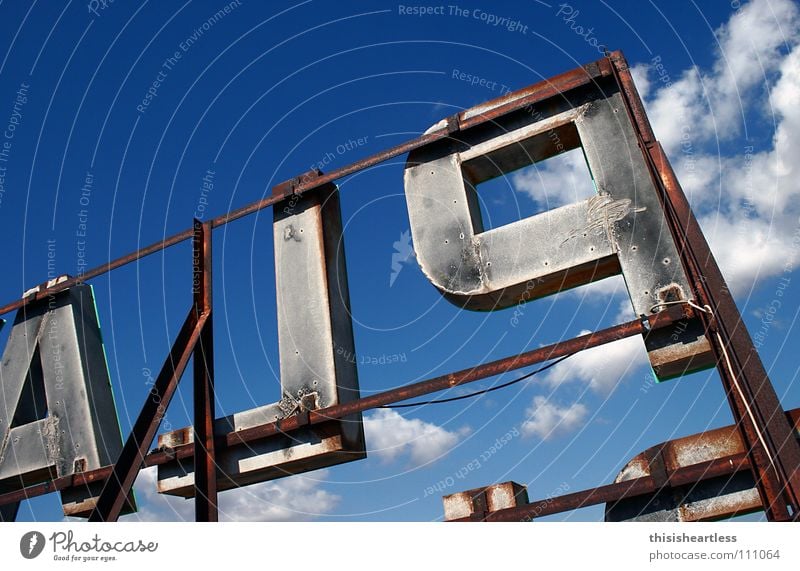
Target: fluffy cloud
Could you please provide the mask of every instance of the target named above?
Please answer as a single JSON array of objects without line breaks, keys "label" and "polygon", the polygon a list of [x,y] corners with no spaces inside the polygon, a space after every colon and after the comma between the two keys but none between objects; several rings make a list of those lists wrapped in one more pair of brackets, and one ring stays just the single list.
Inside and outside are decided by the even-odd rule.
[{"label": "fluffy cloud", "polygon": [[[747,296],[759,282],[795,268],[800,247],[800,161],[796,158],[800,142],[800,8],[790,0],[754,0],[741,6],[715,33],[718,44],[713,63],[705,69],[695,65],[674,73],[665,58],[631,68],[656,136],[664,147],[734,295]],[[582,383],[598,393],[607,393],[636,368],[648,363],[641,338],[634,337],[575,355],[546,374],[544,380],[553,390],[567,383]],[[584,405],[558,406],[539,395],[528,412],[523,431],[543,438],[580,427],[587,414]],[[619,281],[607,280],[570,292],[585,301],[602,300],[610,313],[618,303],[618,322],[632,317]],[[575,178],[576,164],[562,163],[547,172],[548,181],[562,179],[567,189]],[[534,180],[521,176],[514,179],[517,191],[531,193]],[[568,191],[557,195],[565,203],[571,201]]]},{"label": "fluffy cloud", "polygon": [[408,454],[410,462],[413,466],[420,466],[439,459],[452,449],[459,441],[459,437],[469,432],[468,428],[463,428],[456,432],[452,432],[434,424],[417,419],[407,419],[392,409],[379,409],[363,418],[369,453],[374,454],[387,462],[391,461],[402,455]]},{"label": "fluffy cloud", "polygon": [[[319,487],[327,472],[323,470],[306,475],[299,475],[227,491],[219,493],[219,513],[221,521],[309,521],[331,512],[339,502],[339,497]],[[122,519],[130,521],[194,521],[194,501],[156,493],[157,470],[153,467],[140,471],[135,487],[140,508],[139,512]]]},{"label": "fluffy cloud", "polygon": [[637,66],[635,79],[643,81],[645,101],[655,132],[668,154],[676,153],[691,139],[695,144],[724,141],[743,134],[749,112],[753,109],[764,111],[764,97],[775,73],[783,67],[788,42],[795,42],[799,24],[797,6],[790,0],[753,0],[734,13],[728,22],[715,31],[718,47],[713,64],[708,70],[693,66],[683,72],[672,74],[666,61],[660,61],[665,67],[658,71],[658,81],[663,85],[653,93],[654,78],[648,75],[648,67]]},{"label": "fluffy cloud", "polygon": [[535,436],[545,440],[561,435],[567,434],[579,428],[583,425],[588,413],[587,407],[582,404],[574,403],[568,406],[561,406],[549,401],[545,396],[536,396],[531,407],[526,410],[527,419],[522,423],[521,430],[524,436]]},{"label": "fluffy cloud", "polygon": [[770,113],[768,120],[777,122],[771,148],[757,152],[747,153],[728,159],[725,166],[723,180],[724,185],[734,199],[739,201],[749,208],[748,215],[780,223],[788,215],[798,214],[797,201],[800,191],[800,167],[797,160],[797,146],[800,142],[800,44],[785,57],[780,67],[780,77],[771,88],[768,103]]},{"label": "fluffy cloud", "polygon": [[[800,10],[791,0],[753,0],[738,11],[716,33],[719,45],[714,63],[708,71],[692,68],[681,73],[675,82],[654,90],[655,76],[664,77],[647,66],[636,66],[635,79],[642,81],[645,105],[657,136],[668,153],[726,278],[735,294],[746,295],[762,280],[777,275],[797,254],[791,240],[798,229],[800,186],[800,167],[796,158],[796,150],[800,144]],[[759,149],[754,142],[765,125],[774,129],[771,141]],[[740,137],[738,144],[730,141],[736,136]]]},{"label": "fluffy cloud", "polygon": [[[578,353],[549,370],[542,379],[542,382],[554,389],[570,383],[586,385],[595,392],[605,395],[612,391],[620,381],[641,366],[648,363],[643,341],[640,336],[634,336],[601,346],[592,348]],[[580,334],[585,334],[590,332],[584,329]]]},{"label": "fluffy cloud", "polygon": [[577,300],[578,304],[574,311],[582,311],[584,303],[602,303],[606,308],[608,312],[615,301],[626,302],[630,307],[631,303],[623,277],[621,276],[614,276],[563,292],[556,294],[558,296],[568,296]]},{"label": "fluffy cloud", "polygon": [[[539,382],[555,391],[568,384],[577,384],[601,395],[607,395],[624,379],[630,376],[632,372],[647,364],[647,357],[642,339],[638,335],[601,346],[585,350],[560,363],[545,373]],[[568,434],[581,428],[590,412],[584,404],[575,402],[568,405],[561,405],[541,395],[535,397],[532,406],[528,408],[521,427],[522,433],[526,436],[535,436],[543,440]],[[617,319],[621,321],[628,319],[631,312],[629,300],[625,299],[619,305]],[[582,330],[580,336],[590,332]]]},{"label": "fluffy cloud", "polygon": [[593,195],[595,191],[591,176],[583,154],[581,150],[577,149],[570,152],[562,154],[515,173],[511,177],[513,186],[517,191],[524,192],[533,200],[547,209],[553,209],[557,207],[584,199]]},{"label": "fluffy cloud", "polygon": [[[791,243],[800,226],[800,161],[796,160],[800,139],[800,9],[792,0],[754,0],[743,4],[715,33],[717,44],[713,62],[706,68],[696,65],[684,70],[672,70],[666,56],[631,68],[657,138],[665,148],[733,293],[739,296],[747,295],[761,281],[780,274],[797,256],[797,244]],[[544,168],[548,188],[556,189],[552,206],[572,201],[570,189],[576,179],[577,165],[573,159]],[[535,173],[513,177],[518,192],[534,193],[537,181]],[[597,286],[577,292],[608,300],[615,288],[601,281]],[[772,132],[771,139],[764,137],[766,128]]]},{"label": "fluffy cloud", "polygon": [[742,223],[720,213],[714,213],[701,218],[700,222],[717,260],[733,293],[742,295],[746,294],[754,287],[757,280],[780,274],[783,270],[785,264],[797,257],[797,246],[792,245],[792,237],[790,233],[784,233],[779,227],[767,220],[755,219]]},{"label": "fluffy cloud", "polygon": [[748,105],[752,104],[751,95],[762,96],[773,72],[782,67],[786,53],[787,41],[795,42],[800,26],[797,5],[791,0],[756,0],[744,5],[716,33],[720,47],[712,72],[707,76],[706,86],[712,114],[707,116],[705,128],[717,138],[725,138],[741,133]]}]

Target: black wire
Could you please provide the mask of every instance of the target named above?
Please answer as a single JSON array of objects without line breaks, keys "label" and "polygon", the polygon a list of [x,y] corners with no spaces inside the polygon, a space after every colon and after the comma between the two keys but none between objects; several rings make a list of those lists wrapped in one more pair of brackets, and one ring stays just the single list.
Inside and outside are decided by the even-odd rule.
[{"label": "black wire", "polygon": [[439,404],[457,401],[485,394],[511,386],[549,369],[562,362],[573,355],[575,353],[564,356],[548,364],[511,381],[490,388],[459,396],[427,401],[401,404],[387,405],[383,405],[377,408],[395,409],[393,408],[407,408],[435,404]]}]

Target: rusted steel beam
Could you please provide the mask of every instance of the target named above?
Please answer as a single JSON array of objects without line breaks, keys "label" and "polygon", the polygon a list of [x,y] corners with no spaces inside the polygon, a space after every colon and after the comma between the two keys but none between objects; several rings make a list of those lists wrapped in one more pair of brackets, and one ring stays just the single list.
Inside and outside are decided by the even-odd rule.
[{"label": "rusted steel beam", "polygon": [[[493,121],[502,116],[519,110],[572,89],[595,82],[613,73],[606,59],[601,59],[461,112],[449,118],[445,127],[420,136],[320,176],[306,173],[278,185],[273,190],[272,195],[209,220],[212,228],[221,226],[264,209],[293,195],[299,195],[349,175],[442,139],[448,138],[455,133]],[[0,315],[16,310],[33,300],[43,298],[128,264],[192,238],[194,231],[190,228],[124,256],[112,260],[49,288],[42,287],[37,293],[0,306]]]},{"label": "rusted steel beam", "polygon": [[615,77],[627,103],[632,116],[633,123],[645,144],[649,144],[656,139],[642,102],[630,73],[628,63],[621,51],[615,51],[609,54],[608,59],[610,66],[610,73]]},{"label": "rusted steel beam", "polygon": [[[724,457],[702,462],[696,464],[669,469],[666,485],[670,487],[686,486],[707,479],[730,475],[750,468],[749,460],[746,454],[739,452]],[[36,497],[75,486],[80,486],[107,479],[112,473],[112,465],[103,468],[58,479],[0,495],[0,505]],[[530,502],[529,506],[541,506],[538,510],[519,519],[508,518],[509,521],[529,520],[533,517],[541,517],[575,508],[567,507],[560,509],[554,505],[554,498],[546,498]],[[152,452],[145,457],[145,466],[152,466],[169,461],[177,457],[189,457],[192,453],[191,447],[187,447],[181,455],[181,450],[159,451]],[[800,408],[791,410],[786,413],[788,421],[800,430]],[[591,504],[572,504],[581,507],[605,502],[599,499]],[[735,430],[732,425],[711,432]],[[613,498],[607,501],[618,501],[624,497],[623,496]],[[626,486],[618,486],[617,491],[626,490]],[[218,445],[224,445],[224,438],[218,440]],[[586,494],[597,489],[591,489],[579,493]],[[653,490],[658,489],[658,485],[653,481]],[[557,504],[563,506],[567,504]]]},{"label": "rusted steel beam", "polygon": [[458,492],[443,497],[443,501],[445,520],[450,521],[467,518],[476,513],[483,513],[525,505],[529,503],[526,486],[510,481],[484,487]]},{"label": "rusted steel beam", "polygon": [[116,521],[125,503],[140,469],[145,463],[145,456],[177,387],[178,383],[206,323],[208,314],[202,313],[198,316],[192,307],[163,366],[143,406],[110,476],[97,501],[97,505],[90,516],[88,521]]},{"label": "rusted steel beam", "polygon": [[749,453],[756,482],[769,519],[790,520],[788,505],[796,515],[800,510],[800,445],[791,435],[790,427],[783,414],[783,409],[749,335],[733,298],[662,147],[655,140],[640,98],[634,85],[624,58],[618,51],[610,56],[614,76],[624,94],[627,112],[638,131],[639,143],[656,186],[662,191],[662,202],[670,231],[679,247],[681,261],[692,282],[695,298],[712,309],[712,315],[701,313],[700,317],[707,332],[731,409]]},{"label": "rusted steel beam", "polygon": [[[477,514],[452,521],[529,521],[536,518],[603,503],[613,505],[622,500],[656,495],[661,490],[693,486],[701,482],[721,477],[727,477],[752,468],[748,454],[740,437],[736,424],[689,436],[676,439],[655,446],[638,455],[625,466],[617,482],[611,484],[560,496],[535,500],[523,506]],[[784,417],[795,433],[800,431],[800,408],[785,412]],[[742,506],[742,511],[752,511],[752,506]],[[658,469],[659,474],[654,474],[654,466]]]},{"label": "rusted steel beam", "polygon": [[218,508],[214,428],[215,414],[214,369],[212,310],[212,228],[210,222],[204,223],[196,219],[194,223],[193,254],[193,280],[194,310],[198,320],[204,313],[206,317],[198,342],[195,346],[193,359],[194,375],[194,433],[195,492],[195,521],[210,522],[218,521]]},{"label": "rusted steel beam", "polygon": [[609,328],[539,348],[522,354],[502,359],[359,399],[352,402],[312,411],[283,419],[277,422],[230,433],[226,437],[226,445],[232,445],[297,429],[302,426],[316,424],[396,402],[418,397],[553,359],[625,338],[670,325],[685,318],[692,313],[688,306],[673,306],[670,311],[665,311],[641,320],[634,320]]},{"label": "rusted steel beam", "polygon": [[[525,505],[484,513],[475,513],[471,517],[459,519],[453,521],[523,522],[546,516],[605,503],[612,503],[629,498],[656,493],[661,487],[651,475],[642,477],[588,489],[560,496],[536,500]],[[723,475],[731,474],[749,467],[747,459],[742,455],[735,455],[679,469],[671,473],[669,483],[675,482],[690,483]]]},{"label": "rusted steel beam", "polygon": [[[391,390],[343,404],[303,413],[276,422],[234,432],[218,437],[217,447],[232,446],[257,440],[312,424],[318,424],[355,413],[422,396],[553,359],[618,340],[666,327],[693,316],[693,311],[688,305],[670,307],[666,310],[642,320],[635,320],[572,339],[555,343],[524,353]],[[184,445],[167,450],[154,452],[148,457],[153,459],[152,464],[161,464],[176,458],[181,459],[190,457],[193,452],[192,445]]]},{"label": "rusted steel beam", "polygon": [[[280,433],[287,432],[309,424],[320,424],[330,420],[450,388],[578,352],[586,349],[669,326],[694,315],[689,306],[673,306],[666,310],[642,320],[634,320],[572,339],[555,343],[518,355],[506,358],[380,393],[344,404],[299,414],[276,423],[269,423],[256,428],[216,436],[214,449],[218,451],[224,447],[246,443]],[[32,486],[12,493],[0,494],[0,505],[13,501],[17,501],[88,482],[106,479],[111,473],[110,467],[106,467],[48,483]],[[190,458],[194,453],[194,446],[189,444],[171,449],[153,451],[144,458],[144,466],[153,466],[179,459]]]},{"label": "rusted steel beam", "polygon": [[611,75],[612,71],[606,59],[599,60],[542,81],[525,88],[509,93],[504,96],[491,100],[457,114],[459,130],[463,130],[496,120],[500,117],[519,110],[528,108],[537,103],[575,89],[595,82],[602,77]]},{"label": "rusted steel beam", "polygon": [[755,478],[770,513],[775,512],[775,519],[788,519],[786,505],[791,505],[795,513],[800,512],[800,446],[791,434],[791,428],[782,413],[783,409],[716,262],[660,145],[654,145],[649,150],[664,182],[665,189],[675,210],[675,219],[682,234],[686,236],[686,244],[693,257],[692,264],[697,267],[697,286],[714,312],[712,316],[701,316],[714,331],[711,342],[719,360],[718,368],[733,412],[749,450],[755,470]]},{"label": "rusted steel beam", "polygon": [[685,256],[695,278],[698,299],[702,299],[713,311],[713,315],[701,314],[709,333],[709,339],[718,362],[718,369],[735,419],[751,456],[755,478],[769,517],[776,520],[789,520],[788,505],[797,513],[800,509],[800,446],[791,434],[791,428],[782,413],[783,409],[716,262],[660,145],[656,143],[648,149],[664,185],[670,203],[674,209],[672,218],[676,234],[685,237]]},{"label": "rusted steel beam", "polygon": [[74,487],[85,486],[89,484],[107,480],[113,472],[113,465],[108,465],[98,469],[66,476],[52,480],[33,485],[17,490],[0,494],[0,505],[5,505],[16,502],[37,497],[69,488]]},{"label": "rusted steel beam", "polygon": [[556,497],[537,500],[526,505],[485,513],[476,513],[469,517],[452,521],[505,521],[522,522],[531,521],[536,518],[604,503],[612,502],[629,497],[637,496],[655,492],[659,488],[653,479],[649,476],[623,482],[601,486]]},{"label": "rusted steel beam", "polygon": [[[756,486],[752,473],[731,475],[725,472],[719,477],[709,471],[720,458],[741,464],[750,470],[749,454],[737,425],[732,425],[668,441],[649,448],[631,459],[621,470],[614,482],[618,482],[646,476],[652,476],[661,489],[652,495],[633,498],[606,507],[606,521],[694,521],[717,520],[762,510],[764,505]],[[702,481],[697,478],[680,480],[673,476],[677,470],[689,467],[703,475]],[[793,411],[786,416],[796,438],[800,439],[800,411]]]},{"label": "rusted steel beam", "polygon": [[723,476],[728,476],[737,472],[750,469],[751,467],[749,459],[746,453],[738,453],[728,456],[714,459],[687,466],[678,467],[668,472],[667,486],[672,487],[691,485],[703,480]]}]

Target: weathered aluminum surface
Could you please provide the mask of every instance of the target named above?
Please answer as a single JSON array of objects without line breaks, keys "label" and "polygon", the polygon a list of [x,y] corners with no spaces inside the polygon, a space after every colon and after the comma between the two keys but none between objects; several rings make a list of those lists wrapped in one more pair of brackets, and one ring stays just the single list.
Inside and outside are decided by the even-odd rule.
[{"label": "weathered aluminum surface", "polygon": [[[410,152],[405,171],[405,188],[416,257],[429,281],[450,301],[470,309],[491,310],[504,308],[621,273],[624,277],[636,315],[648,315],[663,302],[689,299],[691,291],[674,243],[667,228],[660,201],[619,93],[607,93],[598,89],[564,93],[562,97],[499,119],[477,130],[461,133],[457,142],[443,141]],[[550,210],[507,225],[484,231],[476,188],[480,183],[566,151],[581,147],[594,180],[597,196]],[[647,340],[647,346],[655,373],[661,380],[709,366],[711,353],[702,329],[695,322]]]},{"label": "weathered aluminum surface", "polygon": [[[115,461],[122,447],[122,442],[92,290],[89,285],[79,285],[30,304],[18,312],[5,349],[0,369],[0,489],[9,490],[105,466]],[[93,485],[61,491],[61,498],[65,515],[84,515],[94,507],[100,487]],[[13,519],[14,508],[6,508],[4,516]]]},{"label": "weathered aluminum surface", "polygon": [[[282,399],[278,402],[235,414],[216,420],[214,431],[219,434],[241,431],[309,411],[354,401],[359,395],[356,364],[345,262],[338,191],[334,185],[326,185],[317,191],[277,204],[274,210],[274,233],[280,367]],[[329,423],[323,428],[304,429],[287,436],[279,436],[243,445],[221,449],[217,455],[219,491],[362,458],[366,455],[360,412]],[[187,497],[194,496],[193,459],[185,459],[159,465],[158,487],[160,492]],[[179,430],[159,437],[159,446],[173,448],[193,441],[191,431]]]}]

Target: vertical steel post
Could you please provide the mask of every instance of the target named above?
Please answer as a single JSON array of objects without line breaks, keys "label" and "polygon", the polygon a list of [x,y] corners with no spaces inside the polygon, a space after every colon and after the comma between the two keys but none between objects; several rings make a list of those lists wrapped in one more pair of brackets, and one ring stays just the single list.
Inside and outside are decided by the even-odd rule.
[{"label": "vertical steel post", "polygon": [[203,223],[195,218],[194,223],[193,252],[193,280],[194,312],[199,317],[202,313],[207,316],[198,343],[195,347],[193,360],[194,372],[194,451],[195,473],[195,519],[199,522],[218,522],[218,511],[216,465],[214,442],[215,403],[212,310],[212,227],[210,222]]},{"label": "vertical steel post", "polygon": [[746,447],[764,508],[770,520],[788,520],[800,516],[800,447],[787,420],[783,409],[716,261],[661,146],[654,138],[641,101],[630,76],[627,63],[620,52],[614,52],[609,58],[620,89],[624,94],[631,119],[638,131],[641,150],[646,157],[655,183],[663,190],[663,204],[670,229],[678,245],[682,262],[692,281],[692,287],[699,302],[710,307],[712,314],[701,314],[717,363],[717,367],[736,423]]},{"label": "vertical steel post", "polygon": [[[668,183],[666,187],[671,205],[675,210],[675,224],[686,237],[687,254],[698,268],[696,284],[700,298],[712,308],[713,314],[706,316],[709,339],[718,359],[718,369],[735,421],[748,450],[757,485],[768,517],[775,521],[785,521],[797,516],[800,509],[800,448],[785,417],[784,411],[719,269],[659,144],[652,149],[656,164],[661,167],[661,174]],[[791,506],[793,513],[789,513],[787,506]]]}]

